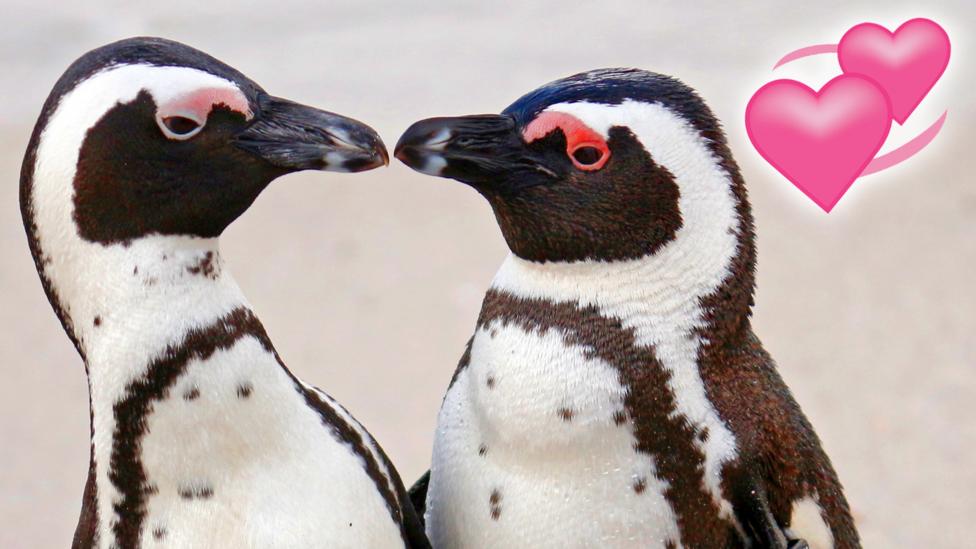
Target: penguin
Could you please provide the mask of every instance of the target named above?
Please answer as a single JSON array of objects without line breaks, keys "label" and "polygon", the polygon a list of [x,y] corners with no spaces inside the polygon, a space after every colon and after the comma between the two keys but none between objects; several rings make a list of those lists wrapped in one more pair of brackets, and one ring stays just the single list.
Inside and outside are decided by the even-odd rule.
[{"label": "penguin", "polygon": [[600,69],[557,80],[523,96],[500,114],[426,119],[413,124],[400,138],[394,155],[416,171],[465,182],[488,200],[510,251],[487,291],[474,333],[462,356],[438,414],[431,469],[411,490],[414,501],[423,506],[427,533],[434,548],[530,547],[702,549],[777,548],[852,549],[860,544],[840,482],[816,435],[751,327],[755,260],[754,225],[744,183],[718,121],[695,91],[672,77],[636,69]]},{"label": "penguin", "polygon": [[114,42],[83,55],[66,70],[46,100],[26,151],[20,182],[20,202],[29,245],[46,295],[85,365],[90,393],[91,443],[89,473],[72,548],[403,548],[430,547],[396,470],[372,436],[329,395],[303,382],[288,370],[219,253],[219,237],[273,179],[298,170],[362,171],[389,164],[385,146],[375,131],[359,121],[275,97],[233,68],[200,51],[170,40],[140,37]]}]

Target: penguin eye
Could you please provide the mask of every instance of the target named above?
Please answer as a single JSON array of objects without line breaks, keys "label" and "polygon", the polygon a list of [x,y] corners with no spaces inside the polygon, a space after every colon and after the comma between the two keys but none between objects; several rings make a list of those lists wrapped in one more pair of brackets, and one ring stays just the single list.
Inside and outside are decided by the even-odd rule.
[{"label": "penguin eye", "polygon": [[601,147],[597,144],[590,144],[586,143],[572,148],[569,152],[570,157],[574,165],[579,169],[586,171],[593,171],[601,169],[608,159],[609,155],[609,150],[605,145]]},{"label": "penguin eye", "polygon": [[165,136],[170,139],[177,140],[186,140],[199,133],[203,126],[200,122],[185,116],[174,115],[158,118],[157,121],[159,126]]},{"label": "penguin eye", "polygon": [[583,165],[592,165],[599,161],[599,160],[602,155],[600,151],[595,147],[589,146],[585,146],[578,148],[572,153],[575,160]]}]

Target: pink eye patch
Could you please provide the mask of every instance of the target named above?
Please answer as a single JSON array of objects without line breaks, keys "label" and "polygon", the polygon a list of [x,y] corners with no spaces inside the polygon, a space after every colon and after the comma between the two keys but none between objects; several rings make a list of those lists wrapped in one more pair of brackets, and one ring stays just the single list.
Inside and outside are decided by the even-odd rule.
[{"label": "pink eye patch", "polygon": [[203,124],[214,107],[222,105],[230,109],[243,114],[248,119],[254,117],[248,101],[240,91],[226,88],[202,88],[176,98],[160,106],[158,112],[161,118],[175,116],[187,118],[194,120],[199,124]]},{"label": "pink eye patch", "polygon": [[610,158],[610,150],[604,138],[577,118],[565,113],[548,111],[542,113],[526,126],[523,132],[523,137],[528,144],[548,135],[557,129],[562,131],[566,139],[566,154],[578,169],[586,171],[595,171],[603,167]]}]

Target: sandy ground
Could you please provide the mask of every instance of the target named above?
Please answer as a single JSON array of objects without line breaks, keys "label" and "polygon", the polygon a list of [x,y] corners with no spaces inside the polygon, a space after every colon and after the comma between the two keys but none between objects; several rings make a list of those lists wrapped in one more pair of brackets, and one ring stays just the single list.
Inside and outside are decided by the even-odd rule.
[{"label": "sandy ground", "polygon": [[[0,49],[0,175],[0,370],[0,548],[66,547],[77,517],[88,457],[88,407],[83,368],[42,294],[23,235],[17,203],[17,180],[23,149],[43,98],[62,70],[82,52],[125,35],[154,34],[186,41],[236,66],[274,93],[361,118],[375,126],[391,146],[411,120],[438,114],[497,111],[523,93],[551,79],[599,66],[637,66],[677,75],[698,88],[725,122],[750,189],[759,230],[760,265],[755,325],[817,429],[845,484],[867,548],[971,547],[971,524],[976,497],[976,404],[976,358],[973,278],[976,267],[976,161],[969,132],[976,117],[966,86],[975,76],[965,33],[974,28],[972,8],[960,0],[922,12],[943,22],[955,42],[950,70],[906,127],[891,134],[893,140],[910,137],[948,107],[948,123],[934,145],[906,165],[861,180],[832,215],[824,215],[760,160],[746,140],[741,116],[750,93],[774,75],[768,68],[786,50],[837,39],[847,26],[866,19],[894,25],[920,12],[889,6],[881,10],[828,2],[801,10],[754,2],[745,7],[712,6],[691,10],[690,3],[539,3],[459,2],[434,8],[403,2],[268,2],[250,5],[170,2],[156,14],[121,2],[96,2],[70,8],[52,0],[4,2]],[[465,341],[471,332],[483,292],[506,251],[487,204],[461,184],[424,177],[398,165],[362,175],[298,174],[275,183],[224,237],[224,255],[292,370],[336,396],[373,431],[410,482],[426,468],[437,408]],[[822,79],[837,70],[832,61],[818,59],[781,74]]]}]

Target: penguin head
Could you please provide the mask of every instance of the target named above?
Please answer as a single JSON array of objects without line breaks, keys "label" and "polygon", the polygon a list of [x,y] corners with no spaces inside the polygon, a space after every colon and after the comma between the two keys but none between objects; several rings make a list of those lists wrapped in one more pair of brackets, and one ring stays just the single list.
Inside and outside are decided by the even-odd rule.
[{"label": "penguin head", "polygon": [[182,44],[157,38],[133,38],[110,44],[85,54],[66,70],[46,101],[27,152],[22,173],[21,199],[29,234],[33,226],[46,222],[48,231],[75,233],[84,241],[106,245],[129,242],[150,235],[174,235],[209,238],[218,236],[233,220],[243,213],[274,178],[298,170],[360,171],[387,164],[387,153],[376,131],[355,120],[271,96],[243,74],[208,55]]},{"label": "penguin head", "polygon": [[707,224],[715,226],[711,232],[736,230],[734,223],[710,208],[740,209],[733,217],[748,213],[744,190],[718,122],[696,92],[672,77],[634,69],[600,69],[557,80],[523,96],[500,114],[425,119],[412,125],[398,141],[395,155],[416,171],[463,181],[484,195],[490,203],[510,249],[520,258],[536,262],[613,261],[634,259],[654,254],[677,239],[679,232],[708,232]]}]

